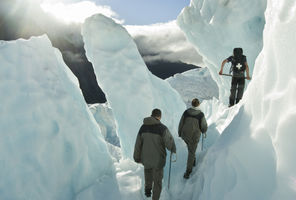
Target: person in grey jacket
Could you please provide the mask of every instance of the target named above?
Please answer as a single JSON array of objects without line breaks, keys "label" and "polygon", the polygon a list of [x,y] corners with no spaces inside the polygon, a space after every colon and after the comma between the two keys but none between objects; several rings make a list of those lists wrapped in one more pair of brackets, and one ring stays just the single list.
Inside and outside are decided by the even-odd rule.
[{"label": "person in grey jacket", "polygon": [[207,128],[207,123],[204,114],[200,109],[199,107],[200,103],[198,99],[196,99],[196,98],[192,100],[192,107],[186,110],[185,111],[182,116],[179,124],[178,131],[179,137],[181,137],[187,145],[188,151],[187,168],[185,173],[184,174],[184,179],[188,179],[192,170],[193,166],[195,166],[196,159],[195,156],[196,151],[197,147],[201,134],[202,133],[206,134]]},{"label": "person in grey jacket", "polygon": [[143,123],[138,133],[136,141],[133,155],[135,162],[144,164],[145,188],[145,194],[147,197],[151,197],[152,184],[153,186],[153,194],[152,199],[157,200],[159,199],[162,188],[163,169],[165,165],[166,159],[166,149],[176,154],[176,148],[174,140],[170,132],[167,127],[160,122],[161,116],[161,111],[158,109],[153,109],[151,117],[144,118]]}]

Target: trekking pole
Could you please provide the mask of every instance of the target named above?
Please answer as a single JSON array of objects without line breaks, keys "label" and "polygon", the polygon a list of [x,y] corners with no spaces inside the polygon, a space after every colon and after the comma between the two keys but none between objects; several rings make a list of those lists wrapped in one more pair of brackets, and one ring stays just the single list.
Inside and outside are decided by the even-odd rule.
[{"label": "trekking pole", "polygon": [[247,77],[242,77],[229,74],[223,74],[225,73],[221,74],[221,75],[226,76],[234,77],[247,79]]},{"label": "trekking pole", "polygon": [[168,190],[170,186],[170,180],[171,168],[171,164],[172,162],[176,162],[177,160],[177,153],[176,155],[176,159],[174,160],[172,160],[172,152],[170,152],[170,159],[169,170],[168,183]]},{"label": "trekking pole", "polygon": [[205,133],[203,134],[202,135],[202,143],[201,150],[203,151],[204,142],[204,138],[206,138],[206,133]]},{"label": "trekking pole", "polygon": [[168,189],[169,191],[170,184],[170,180],[171,168],[172,156],[172,152],[170,152],[170,159],[169,170],[168,183]]}]

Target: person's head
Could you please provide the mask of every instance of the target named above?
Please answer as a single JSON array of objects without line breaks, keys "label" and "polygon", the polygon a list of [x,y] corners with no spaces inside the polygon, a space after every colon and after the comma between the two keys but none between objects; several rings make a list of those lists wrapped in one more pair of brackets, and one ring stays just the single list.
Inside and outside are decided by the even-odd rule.
[{"label": "person's head", "polygon": [[192,103],[191,103],[193,107],[198,107],[200,104],[199,100],[196,98],[195,97],[192,101]]},{"label": "person's head", "polygon": [[159,120],[161,119],[161,110],[156,108],[154,109],[153,110],[151,116]]},{"label": "person's head", "polygon": [[243,49],[239,47],[235,48],[233,50],[233,56],[236,58],[240,58],[243,54]]}]

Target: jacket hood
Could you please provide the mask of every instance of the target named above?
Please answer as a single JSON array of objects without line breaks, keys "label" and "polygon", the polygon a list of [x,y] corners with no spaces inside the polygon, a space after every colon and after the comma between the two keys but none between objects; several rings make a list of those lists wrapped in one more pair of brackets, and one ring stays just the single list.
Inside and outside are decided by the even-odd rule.
[{"label": "jacket hood", "polygon": [[145,119],[144,117],[143,123],[146,125],[160,124],[160,121],[157,119],[153,117],[146,117]]},{"label": "jacket hood", "polygon": [[200,113],[202,111],[198,108],[190,108],[187,110],[190,115],[196,115]]}]

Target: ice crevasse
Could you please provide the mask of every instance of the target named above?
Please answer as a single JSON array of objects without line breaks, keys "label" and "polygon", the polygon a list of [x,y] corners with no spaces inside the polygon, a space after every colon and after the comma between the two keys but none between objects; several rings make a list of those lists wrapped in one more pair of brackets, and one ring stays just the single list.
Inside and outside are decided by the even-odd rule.
[{"label": "ice crevasse", "polygon": [[[296,138],[295,134],[296,108],[295,102],[296,94],[296,73],[294,56],[296,55],[295,41],[296,23],[296,2],[288,0],[278,1],[271,0],[265,1],[214,1],[192,0],[189,7],[185,8],[178,18],[178,24],[187,36],[188,40],[192,42],[204,58],[210,69],[213,77],[219,85],[220,99],[224,104],[228,102],[228,90],[231,82],[226,82],[218,74],[221,62],[229,55],[234,47],[239,46],[243,48],[252,69],[253,78],[245,92],[242,102],[233,109],[239,109],[237,114],[221,135],[215,144],[209,150],[200,168],[202,173],[195,184],[196,192],[191,199],[284,199],[291,200],[296,198],[296,161],[295,157],[296,149],[294,143]],[[189,192],[185,188],[183,193]]]}]

